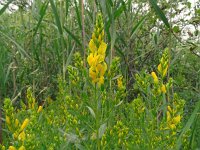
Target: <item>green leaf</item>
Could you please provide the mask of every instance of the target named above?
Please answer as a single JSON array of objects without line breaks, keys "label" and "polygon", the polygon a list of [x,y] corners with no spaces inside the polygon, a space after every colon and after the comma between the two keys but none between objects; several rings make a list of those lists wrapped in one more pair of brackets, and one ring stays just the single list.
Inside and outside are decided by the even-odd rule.
[{"label": "green leaf", "polygon": [[155,1],[156,0],[149,0],[150,3],[154,10],[158,16],[164,23],[168,28],[170,28],[170,24],[169,24],[168,20],[163,12],[159,7]]},{"label": "green leaf", "polygon": [[74,0],[75,8],[78,21],[79,28],[82,30],[82,26],[80,14],[79,9],[77,2],[77,0]]},{"label": "green leaf", "polygon": [[93,117],[96,118],[96,117],[95,113],[91,107],[87,106],[86,106],[90,112]]},{"label": "green leaf", "polygon": [[138,30],[143,24],[145,20],[146,16],[144,16],[133,28],[131,32],[131,39],[133,37]]},{"label": "green leaf", "polygon": [[105,123],[101,125],[99,129],[99,137],[100,139],[103,135],[107,127],[107,124]]}]

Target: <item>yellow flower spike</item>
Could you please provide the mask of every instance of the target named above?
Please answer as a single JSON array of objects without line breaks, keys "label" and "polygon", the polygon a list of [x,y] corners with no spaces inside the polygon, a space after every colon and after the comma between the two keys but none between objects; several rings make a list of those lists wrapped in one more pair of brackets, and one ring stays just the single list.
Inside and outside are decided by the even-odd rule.
[{"label": "yellow flower spike", "polygon": [[20,126],[20,131],[24,130],[28,124],[29,123],[29,119],[25,119],[21,127]]},{"label": "yellow flower spike", "polygon": [[6,116],[6,122],[9,126],[11,124],[10,117]]},{"label": "yellow flower spike", "polygon": [[154,83],[156,84],[160,83],[159,82],[158,78],[155,72],[152,72],[151,74],[154,80]]},{"label": "yellow flower spike", "polygon": [[162,85],[161,90],[164,94],[168,91],[166,91],[166,86],[163,84]]},{"label": "yellow flower spike", "polygon": [[180,124],[181,116],[179,115],[175,117],[174,117],[172,122],[177,125],[179,122]]},{"label": "yellow flower spike", "polygon": [[25,136],[26,136],[24,131],[23,131],[19,134],[18,139],[18,140],[23,141],[25,140]]},{"label": "yellow flower spike", "polygon": [[38,113],[40,113],[42,111],[43,107],[41,106],[39,106],[37,112]]},{"label": "yellow flower spike", "polygon": [[26,150],[26,149],[23,145],[17,150]]},{"label": "yellow flower spike", "polygon": [[9,146],[9,149],[7,150],[18,150],[13,146]]}]

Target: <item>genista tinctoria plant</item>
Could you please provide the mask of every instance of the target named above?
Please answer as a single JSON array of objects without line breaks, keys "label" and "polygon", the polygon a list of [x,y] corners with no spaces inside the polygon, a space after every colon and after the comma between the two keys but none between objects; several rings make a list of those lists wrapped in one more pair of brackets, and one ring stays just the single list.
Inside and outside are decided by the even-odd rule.
[{"label": "genista tinctoria plant", "polygon": [[173,80],[172,78],[167,78],[167,74],[169,66],[169,59],[168,48],[166,48],[163,54],[159,64],[156,71],[151,72],[151,74],[146,73],[136,74],[136,80],[135,89],[141,91],[137,98],[132,101],[128,106],[129,114],[128,114],[132,121],[131,120],[132,127],[130,132],[132,133],[132,140],[129,146],[131,148],[136,148],[136,147],[152,149],[161,148],[166,148],[165,146],[167,145],[167,149],[174,149],[176,145],[175,144],[177,141],[179,133],[182,128],[181,120],[182,122],[184,103],[185,105],[185,101],[180,98],[176,93],[171,93],[171,91]]},{"label": "genista tinctoria plant", "polygon": [[105,54],[107,46],[103,39],[104,39],[104,27],[102,17],[102,15],[100,14],[97,15],[96,23],[92,36],[92,37],[89,43],[89,49],[90,53],[87,58],[87,59],[89,66],[89,75],[92,80],[92,81],[94,84],[98,84],[98,86],[102,85],[104,82],[104,75],[107,69],[107,65],[105,61]]}]

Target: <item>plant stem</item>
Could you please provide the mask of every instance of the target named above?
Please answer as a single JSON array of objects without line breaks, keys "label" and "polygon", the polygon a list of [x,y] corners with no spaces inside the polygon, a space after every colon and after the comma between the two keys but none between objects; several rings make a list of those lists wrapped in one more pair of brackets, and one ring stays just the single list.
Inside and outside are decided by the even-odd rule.
[{"label": "plant stem", "polygon": [[100,150],[100,146],[99,133],[99,101],[97,97],[97,86],[95,83],[95,95],[96,109],[96,128],[97,132],[96,130],[97,134],[97,138],[96,136],[97,140],[97,149]]}]

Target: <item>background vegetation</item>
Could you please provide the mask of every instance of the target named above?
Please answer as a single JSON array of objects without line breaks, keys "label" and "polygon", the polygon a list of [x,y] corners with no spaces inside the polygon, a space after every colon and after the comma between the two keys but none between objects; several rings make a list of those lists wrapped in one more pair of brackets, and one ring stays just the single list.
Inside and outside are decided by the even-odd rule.
[{"label": "background vegetation", "polygon": [[[162,56],[166,47],[169,49],[169,65],[167,77],[161,81],[168,83],[170,77],[173,77],[173,86],[168,89],[168,94],[174,98],[174,93],[178,94],[180,99],[184,99],[185,101],[182,118],[182,126],[177,132],[176,146],[181,145],[178,139],[188,131],[188,138],[189,144],[185,147],[194,149],[200,147],[200,123],[199,119],[200,79],[200,25],[200,2],[191,3],[187,0],[180,1],[172,0],[151,0],[147,1],[143,0],[69,0],[5,0],[1,1],[0,20],[0,96],[1,109],[4,107],[1,126],[3,138],[2,143],[8,148],[11,144],[20,147],[20,144],[12,141],[13,134],[5,124],[6,114],[5,108],[10,109],[3,103],[5,98],[10,98],[12,104],[8,104],[9,107],[14,106],[13,118],[18,118],[22,124],[25,118],[29,118],[33,124],[37,122],[41,122],[38,127],[31,130],[31,124],[27,130],[30,135],[29,139],[36,137],[39,139],[51,138],[47,135],[56,135],[52,138],[68,137],[63,139],[59,139],[55,145],[49,145],[54,149],[59,145],[58,149],[65,148],[69,146],[80,149],[95,148],[95,142],[90,138],[93,133],[89,126],[96,129],[95,123],[87,125],[89,122],[93,122],[88,111],[98,113],[94,104],[89,105],[93,98],[95,91],[92,91],[90,80],[87,74],[89,66],[87,62],[87,57],[90,53],[88,45],[95,27],[95,20],[98,12],[102,12],[105,34],[104,40],[107,44],[106,56],[105,60],[109,71],[113,66],[117,68],[113,73],[112,80],[108,73],[104,76],[107,76],[104,88],[99,91],[102,99],[106,95],[106,100],[119,99],[105,106],[105,113],[101,120],[102,125],[106,123],[103,127],[107,130],[115,126],[123,126],[126,133],[126,128],[141,126],[141,123],[135,124],[129,119],[135,117],[125,113],[135,106],[128,106],[126,105],[136,100],[146,102],[151,99],[145,96],[151,91],[142,91],[135,74],[139,74],[142,80],[147,80],[151,88],[153,83],[148,77],[151,72],[156,70]],[[117,96],[117,79],[123,75],[124,92],[118,94],[126,96],[121,97]],[[106,134],[105,138],[108,143],[108,148],[121,148],[114,143],[119,143],[119,139],[108,140],[113,136]],[[131,143],[131,132],[133,135],[137,131],[128,132],[122,141],[126,139],[128,144],[122,148],[132,148],[136,143]],[[41,146],[32,148],[47,149],[49,144],[56,139],[48,139],[42,144],[38,140],[32,141]],[[41,116],[37,112],[37,107],[28,107],[33,101],[39,105],[45,105],[44,112]],[[147,149],[155,148],[155,143],[150,146],[137,143],[135,149],[149,148]],[[64,105],[69,112],[54,110],[57,106],[61,107]],[[35,144],[27,140],[25,146],[29,149]],[[106,106],[114,106],[120,104],[119,108],[112,110]],[[51,124],[48,119],[53,120],[54,130],[50,130]],[[65,124],[58,119],[63,115]],[[81,137],[73,136],[82,133],[85,136]],[[79,82],[73,86],[72,80]],[[80,117],[79,113],[88,114]],[[23,109],[22,101],[27,107]],[[166,143],[162,143],[160,147],[166,146]],[[152,129],[152,133],[147,133],[151,136],[154,133]],[[142,134],[141,139],[147,136]],[[74,137],[70,142],[69,137]],[[76,104],[80,104],[80,106],[76,108]],[[116,118],[110,121],[110,117]],[[72,122],[67,121],[70,117]],[[44,133],[39,134],[42,129]],[[20,107],[22,111],[17,111]],[[72,107],[68,108],[70,103]],[[33,120],[31,116],[35,116]],[[57,134],[58,128],[60,132]],[[106,113],[110,111],[113,113]]]}]

